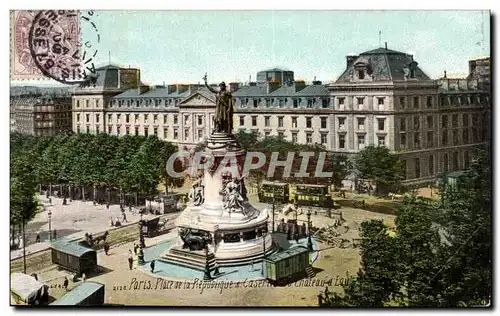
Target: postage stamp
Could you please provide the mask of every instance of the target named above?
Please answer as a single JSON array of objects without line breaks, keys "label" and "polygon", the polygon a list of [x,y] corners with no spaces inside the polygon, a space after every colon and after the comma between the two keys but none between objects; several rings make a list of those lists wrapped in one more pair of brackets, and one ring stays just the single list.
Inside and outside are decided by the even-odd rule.
[{"label": "postage stamp", "polygon": [[[56,74],[40,67],[43,61],[46,67],[54,62],[63,63],[73,58],[73,65],[76,59],[69,55],[72,49],[75,50],[80,46],[80,26],[79,13],[76,11],[61,11],[51,10],[47,11],[25,10],[10,12],[11,41],[10,46],[11,51],[10,58],[12,80],[23,80],[54,79],[63,75]],[[45,45],[44,50],[37,46],[36,54],[33,54],[33,46],[30,42],[30,38],[34,39],[35,43]],[[39,39],[44,35],[51,36],[51,41],[46,41]],[[50,49],[51,53],[49,59],[43,58],[43,54],[47,54]],[[58,55],[55,61],[51,59]],[[48,22],[53,20],[55,23]]]}]

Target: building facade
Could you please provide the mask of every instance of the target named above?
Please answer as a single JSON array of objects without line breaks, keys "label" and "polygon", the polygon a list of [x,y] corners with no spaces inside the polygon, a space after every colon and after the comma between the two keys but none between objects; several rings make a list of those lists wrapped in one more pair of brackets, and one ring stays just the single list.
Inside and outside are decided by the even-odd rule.
[{"label": "building facade", "polygon": [[[279,136],[296,143],[323,145],[326,150],[351,155],[369,145],[385,146],[400,156],[405,165],[408,182],[430,181],[438,174],[466,168],[470,163],[476,149],[489,142],[489,58],[469,62],[470,73],[466,79],[442,78],[435,80],[425,74],[411,55],[391,50],[385,47],[346,57],[346,69],[334,83],[326,84],[316,80],[309,84],[295,80],[293,71],[274,68],[257,73],[257,81],[246,84],[230,83],[229,88],[233,95],[235,108],[234,131],[258,132],[262,137]],[[215,96],[202,85],[175,85],[147,87],[140,84],[124,86],[119,84],[121,67],[107,67],[95,86],[79,88],[73,96],[73,131],[78,132],[104,132],[116,135],[154,135],[177,144],[184,149],[192,147],[211,134],[215,109]]]},{"label": "building facade", "polygon": [[72,123],[71,96],[68,90],[62,92],[54,90],[50,91],[47,90],[43,92],[12,95],[10,101],[10,128],[12,132],[26,133],[38,136],[51,136],[60,133],[72,132]]}]

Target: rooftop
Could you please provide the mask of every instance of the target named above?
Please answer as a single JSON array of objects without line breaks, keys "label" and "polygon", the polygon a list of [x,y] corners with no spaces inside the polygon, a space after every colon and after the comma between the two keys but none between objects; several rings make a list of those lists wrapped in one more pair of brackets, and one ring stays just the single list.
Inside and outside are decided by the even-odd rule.
[{"label": "rooftop", "polygon": [[64,305],[71,306],[75,305],[79,303],[84,299],[97,291],[105,285],[95,282],[86,281],[80,284],[73,289],[69,292],[65,294],[59,299],[55,301],[49,305]]},{"label": "rooftop", "polygon": [[55,242],[51,243],[51,248],[74,256],[79,257],[84,254],[90,252],[95,252],[95,250],[82,246],[72,242],[62,240]]}]

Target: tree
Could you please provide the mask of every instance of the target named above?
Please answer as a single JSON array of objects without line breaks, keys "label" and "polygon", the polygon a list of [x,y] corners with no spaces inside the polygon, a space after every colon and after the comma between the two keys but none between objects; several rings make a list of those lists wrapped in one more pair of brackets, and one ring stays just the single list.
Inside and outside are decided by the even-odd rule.
[{"label": "tree", "polygon": [[440,202],[414,196],[406,199],[396,218],[396,236],[390,239],[384,237],[384,228],[379,224],[362,224],[361,234],[362,238],[361,248],[362,266],[359,272],[344,289],[345,295],[334,295],[330,305],[379,306],[393,305],[410,306],[445,307],[482,306],[491,301],[492,277],[491,167],[487,156],[483,155],[472,164],[471,169],[458,179],[459,185],[444,187]]},{"label": "tree", "polygon": [[358,152],[354,158],[354,165],[361,178],[373,180],[376,184],[376,193],[380,193],[389,189],[394,189],[398,187],[403,177],[403,169],[401,160],[390,152],[388,148],[381,146],[375,146],[371,145]]},{"label": "tree", "polygon": [[234,134],[240,144],[243,148],[249,151],[253,151],[252,150],[258,142],[259,137],[259,133],[256,132],[252,132],[248,133],[243,130],[238,130],[238,132]]}]

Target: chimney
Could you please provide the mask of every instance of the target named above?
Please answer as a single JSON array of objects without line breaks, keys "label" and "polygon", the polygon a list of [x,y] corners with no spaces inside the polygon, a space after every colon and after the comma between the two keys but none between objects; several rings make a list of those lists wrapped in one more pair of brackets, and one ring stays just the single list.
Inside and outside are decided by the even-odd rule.
[{"label": "chimney", "polygon": [[255,82],[249,82],[249,86],[255,86],[258,84]]},{"label": "chimney", "polygon": [[321,85],[322,83],[322,81],[315,80],[311,83],[314,85]]},{"label": "chimney", "polygon": [[173,92],[177,91],[177,85],[169,85],[167,86],[168,92],[168,94],[175,93]]},{"label": "chimney", "polygon": [[295,92],[297,92],[305,88],[306,86],[305,81],[301,80],[294,82]]},{"label": "chimney", "polygon": [[230,84],[229,82],[229,91],[232,93],[239,89],[239,83],[235,82],[231,82]]},{"label": "chimney", "polygon": [[163,81],[163,85],[164,89],[166,86],[165,85],[165,81]]},{"label": "chimney", "polygon": [[469,75],[471,75],[475,72],[476,66],[477,65],[475,60],[469,60]]},{"label": "chimney", "polygon": [[385,49],[387,50],[388,49],[387,42],[385,42]]},{"label": "chimney", "polygon": [[349,68],[359,56],[357,55],[347,55],[346,58],[347,63],[346,68]]},{"label": "chimney", "polygon": [[177,93],[182,94],[180,93],[186,92],[189,88],[190,87],[186,84],[178,84],[177,87]]},{"label": "chimney", "polygon": [[447,77],[447,72],[448,71],[444,70],[444,77],[442,77],[446,79]]},{"label": "chimney", "polygon": [[149,91],[150,87],[145,85],[139,85],[137,89],[138,89],[138,95],[140,95],[148,91]]}]

